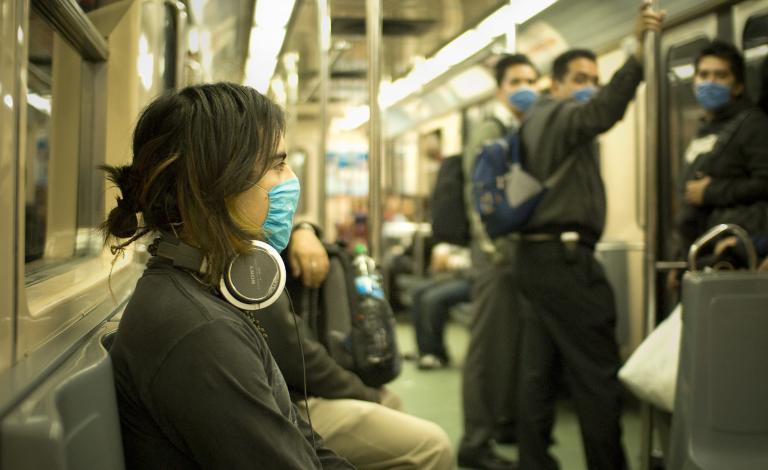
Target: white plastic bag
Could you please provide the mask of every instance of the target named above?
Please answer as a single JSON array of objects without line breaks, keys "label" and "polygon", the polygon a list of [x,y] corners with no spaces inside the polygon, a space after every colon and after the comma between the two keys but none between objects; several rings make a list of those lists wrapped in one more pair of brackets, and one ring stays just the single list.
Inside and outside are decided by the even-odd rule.
[{"label": "white plastic bag", "polygon": [[663,321],[638,347],[620,370],[618,375],[620,380],[636,395],[641,399],[650,403],[663,410],[672,412],[673,408],[676,388],[682,328],[682,308],[679,303],[670,316]]}]

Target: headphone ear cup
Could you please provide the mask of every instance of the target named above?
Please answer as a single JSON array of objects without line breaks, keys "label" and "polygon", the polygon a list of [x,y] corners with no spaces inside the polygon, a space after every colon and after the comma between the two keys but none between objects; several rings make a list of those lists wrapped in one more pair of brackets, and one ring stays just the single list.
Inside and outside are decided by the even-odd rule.
[{"label": "headphone ear cup", "polygon": [[278,252],[270,245],[262,241],[252,240],[253,249],[246,253],[237,254],[229,263],[219,284],[219,289],[224,298],[235,307],[245,310],[254,311],[270,306],[279,298],[283,291],[286,281],[286,268]]}]

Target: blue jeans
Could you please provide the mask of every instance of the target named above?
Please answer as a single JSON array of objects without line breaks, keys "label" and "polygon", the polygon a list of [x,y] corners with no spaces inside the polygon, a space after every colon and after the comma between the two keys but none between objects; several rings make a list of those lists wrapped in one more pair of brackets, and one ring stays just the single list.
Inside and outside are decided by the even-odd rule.
[{"label": "blue jeans", "polygon": [[416,340],[420,356],[432,354],[445,361],[448,359],[443,339],[444,328],[448,319],[450,308],[455,305],[462,302],[468,302],[470,298],[470,283],[467,279],[459,278],[452,278],[448,279],[439,279],[422,286],[416,288],[413,294],[413,301],[411,312],[416,335]]}]

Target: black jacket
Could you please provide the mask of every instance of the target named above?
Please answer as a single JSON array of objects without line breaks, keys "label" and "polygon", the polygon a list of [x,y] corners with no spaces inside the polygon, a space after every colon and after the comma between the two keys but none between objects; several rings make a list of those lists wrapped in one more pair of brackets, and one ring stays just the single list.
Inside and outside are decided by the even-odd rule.
[{"label": "black jacket", "polygon": [[643,77],[642,66],[634,57],[630,57],[614,75],[608,84],[597,93],[595,97],[586,103],[580,103],[573,99],[559,101],[546,97],[539,100],[530,111],[520,130],[525,154],[524,166],[532,174],[543,182],[571,157],[575,158],[567,172],[545,195],[536,209],[524,232],[556,232],[573,230],[580,232],[586,242],[595,243],[601,236],[605,225],[606,209],[606,195],[600,172],[596,138],[614,126],[623,116]]},{"label": "black jacket", "polygon": [[[314,335],[298,315],[293,314],[286,292],[271,306],[256,313],[267,333],[267,342],[294,398],[298,399],[303,397],[304,369],[306,372],[307,396],[334,399],[348,398],[374,402],[379,402],[379,392],[375,389],[366,386],[356,374],[341,367],[329,354],[323,345],[316,340]],[[296,330],[297,326],[299,330],[300,344]]]},{"label": "black jacket", "polygon": [[127,468],[148,469],[349,469],[355,467],[323,446],[321,438],[310,430],[292,403],[284,380],[261,334],[243,314],[210,291],[190,274],[153,257],[139,281],[122,317],[116,338],[110,352],[113,363],[117,396]]},{"label": "black jacket", "polygon": [[[681,198],[681,208],[676,221],[680,239],[680,251],[684,252],[696,238],[700,236],[709,228],[720,223],[735,223],[741,225],[751,233],[768,233],[768,117],[757,108],[746,98],[741,98],[715,114],[713,118],[702,122],[697,134],[697,139],[713,134],[717,139],[711,151],[699,155],[685,169],[680,186]],[[687,204],[682,196],[686,182],[704,175],[710,176],[712,180],[705,190],[702,205],[697,207]]]}]

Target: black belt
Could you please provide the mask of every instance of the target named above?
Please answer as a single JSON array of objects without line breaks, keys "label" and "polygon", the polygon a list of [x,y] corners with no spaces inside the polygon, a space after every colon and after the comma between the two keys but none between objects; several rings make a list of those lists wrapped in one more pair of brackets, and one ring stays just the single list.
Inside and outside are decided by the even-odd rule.
[{"label": "black belt", "polygon": [[561,232],[524,233],[513,233],[507,236],[510,241],[517,242],[529,242],[533,243],[544,242],[559,242],[565,244],[581,244],[589,247],[594,248],[595,243],[576,231],[565,231]]}]

